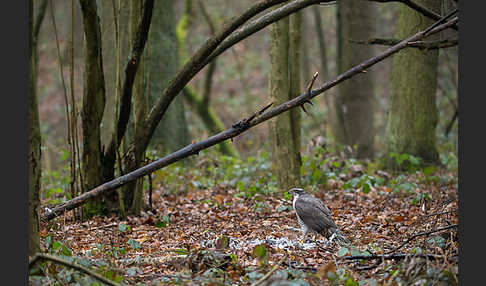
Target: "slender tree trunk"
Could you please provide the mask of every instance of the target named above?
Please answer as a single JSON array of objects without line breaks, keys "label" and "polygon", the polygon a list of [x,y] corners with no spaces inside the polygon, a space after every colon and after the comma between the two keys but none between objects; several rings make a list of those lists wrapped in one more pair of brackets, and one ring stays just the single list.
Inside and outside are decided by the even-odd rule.
[{"label": "slender tree trunk", "polygon": [[[83,24],[85,37],[86,51],[84,67],[84,84],[83,105],[81,114],[82,120],[83,148],[82,163],[84,191],[89,190],[99,185],[104,182],[102,172],[102,152],[100,136],[100,126],[103,114],[105,102],[105,88],[102,59],[101,36],[100,23],[97,11],[96,1],[92,0],[80,0],[81,7],[83,18]],[[90,217],[104,212],[103,207],[102,198],[100,197],[85,205],[83,216]]]},{"label": "slender tree trunk", "polygon": [[[194,112],[196,112],[204,124],[207,130],[212,134],[218,133],[224,130],[225,128],[221,120],[211,107],[209,103],[209,99],[211,95],[211,86],[212,76],[207,74],[205,83],[204,94],[202,95],[198,94],[192,86],[186,86],[183,91],[184,93],[184,98]],[[176,34],[178,46],[179,66],[183,65],[187,59],[186,38],[192,24],[193,12],[191,0],[186,0],[184,13],[178,23],[176,30]],[[217,145],[222,154],[235,157],[239,156],[238,152],[231,142],[225,141]],[[213,73],[215,69],[216,59],[208,65],[207,73]],[[211,31],[215,28],[212,22],[208,22]],[[208,16],[208,21],[210,21]]]},{"label": "slender tree trunk", "polygon": [[[276,173],[279,186],[282,190],[286,190],[293,186],[300,185],[299,166],[296,159],[294,137],[292,131],[292,117],[290,113],[286,113],[276,118],[271,119],[269,123],[270,136],[272,147],[272,152],[273,168]],[[269,84],[271,100],[277,105],[289,100],[290,96],[289,67],[289,18],[287,17],[278,21],[270,26],[270,75]]]},{"label": "slender tree trunk", "polygon": [[[319,7],[318,5],[312,7],[312,11],[317,37],[317,41],[319,49],[320,58],[320,74],[319,78],[323,81],[325,81],[331,78],[329,65],[328,63],[327,48],[327,44],[325,38],[323,27],[325,24],[322,20]],[[326,135],[331,134],[336,134],[337,131],[333,131],[333,127],[337,126],[336,120],[337,120],[335,108],[335,90],[329,90],[329,95],[324,97],[324,101],[328,112],[327,120],[328,124],[325,124]]]},{"label": "slender tree trunk", "polygon": [[[145,86],[145,76],[146,72],[145,65],[145,56],[142,55],[139,62],[139,67],[135,76],[132,93],[134,118],[133,125],[134,137],[135,139],[143,136],[144,121],[147,111],[147,100]],[[125,208],[129,208],[131,213],[135,214],[139,214],[142,206],[143,198],[143,178],[129,183],[125,188],[124,194]],[[133,45],[138,26],[143,14],[143,0],[134,0],[130,2],[130,17],[129,32],[131,45]],[[125,168],[127,171],[131,171],[139,167],[145,156],[145,150],[135,144],[134,147],[133,157],[129,157]],[[152,26],[152,30],[156,27]]]},{"label": "slender tree trunk", "polygon": [[37,36],[34,30],[33,17],[33,1],[29,0],[29,65],[30,69],[29,76],[29,154],[28,158],[29,162],[29,257],[40,251],[39,222],[39,217],[38,210],[40,202],[40,181],[42,168],[41,163],[41,138],[37,97],[36,91],[37,87]]},{"label": "slender tree trunk", "polygon": [[[385,139],[386,149],[385,158],[386,166],[394,170],[397,166],[394,158],[390,158],[391,153],[401,154],[405,153],[420,157],[427,163],[438,164],[438,153],[436,147],[435,132],[438,118],[437,117],[436,97],[438,62],[438,50],[422,51],[418,49],[407,49],[396,55],[393,60],[392,81],[392,94]],[[433,21],[403,5],[400,9],[400,15],[398,19],[397,38],[402,39],[428,27]],[[417,0],[418,3],[436,12],[440,12],[441,1],[427,0]],[[431,36],[427,40],[437,40],[437,36]]]},{"label": "slender tree trunk", "polygon": [[[338,90],[338,94],[334,101],[336,111],[333,132],[334,130],[336,142],[341,145],[356,146],[358,158],[372,158],[374,155],[374,107],[375,103],[374,86],[374,73],[370,70],[365,74],[361,75],[339,85]],[[374,4],[367,1],[351,0],[338,2],[338,73],[342,73],[351,67],[373,56],[373,46],[365,46],[352,43],[349,41],[365,40],[375,36],[375,13]]]},{"label": "slender tree trunk", "polygon": [[[149,99],[152,106],[161,93],[168,85],[169,80],[177,73],[179,65],[178,46],[176,32],[176,15],[174,7],[176,1],[172,0],[156,1],[154,8],[153,22],[150,33],[150,61],[148,63],[152,80],[149,83],[150,96]],[[183,97],[178,95],[171,104],[159,124],[151,140],[150,146],[170,152],[180,149],[190,143],[190,137],[185,115]]]},{"label": "slender tree trunk", "polygon": [[[303,15],[303,10],[289,16],[289,77],[290,81],[289,92],[289,99],[299,96],[302,92],[301,67],[301,42]],[[300,169],[302,162],[300,151],[301,147],[301,109],[294,109],[290,111],[292,139],[293,145],[292,155],[294,156],[293,160],[295,164],[293,172],[296,176],[295,180],[299,183]]]}]

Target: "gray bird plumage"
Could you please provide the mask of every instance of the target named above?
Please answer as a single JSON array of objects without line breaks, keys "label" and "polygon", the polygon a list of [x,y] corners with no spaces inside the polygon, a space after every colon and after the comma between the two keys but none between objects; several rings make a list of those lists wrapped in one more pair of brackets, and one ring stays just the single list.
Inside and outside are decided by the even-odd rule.
[{"label": "gray bird plumage", "polygon": [[294,195],[293,206],[303,233],[301,239],[305,238],[307,232],[312,232],[320,234],[326,237],[330,243],[334,239],[343,244],[350,244],[349,240],[344,235],[334,221],[331,212],[321,200],[307,193],[302,188],[293,188],[288,192]]}]

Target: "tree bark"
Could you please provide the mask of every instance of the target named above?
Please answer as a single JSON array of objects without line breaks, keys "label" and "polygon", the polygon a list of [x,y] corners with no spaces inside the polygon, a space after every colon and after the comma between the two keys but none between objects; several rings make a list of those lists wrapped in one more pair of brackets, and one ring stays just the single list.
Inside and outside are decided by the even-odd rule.
[{"label": "tree bark", "polygon": [[[96,1],[92,0],[80,0],[81,7],[83,18],[83,25],[85,38],[86,52],[84,66],[84,80],[83,103],[81,115],[82,119],[83,149],[82,159],[83,181],[83,190],[87,191],[104,182],[102,167],[102,155],[100,126],[103,114],[105,103],[105,88],[102,59],[102,47],[100,23],[97,11]],[[97,198],[85,206],[83,214],[86,218],[98,214],[103,213],[103,207],[102,198]]]},{"label": "tree bark", "polygon": [[[368,71],[367,73],[352,79],[342,84],[338,88],[338,93],[335,99],[336,120],[333,121],[334,125],[333,132],[337,143],[341,145],[345,145],[357,148],[357,157],[361,159],[366,158],[373,158],[374,154],[374,107],[375,103],[374,86],[374,71]],[[366,1],[355,0],[339,1],[337,10],[338,16],[338,73],[342,73],[351,67],[372,56],[374,49],[372,46],[362,46],[349,41],[372,38],[375,34],[375,13],[374,3],[370,3]]]},{"label": "tree bark", "polygon": [[[296,159],[294,137],[292,124],[295,124],[290,113],[286,113],[277,118],[273,118],[269,123],[269,132],[272,149],[272,153],[273,169],[277,177],[278,185],[282,190],[286,190],[292,187],[300,185],[299,166]],[[278,105],[289,100],[291,96],[289,70],[289,18],[287,17],[275,23],[270,26],[270,69],[269,82],[270,96],[273,103]]]},{"label": "tree bark", "polygon": [[[416,49],[408,49],[394,56],[392,75],[392,93],[385,138],[386,150],[384,159],[387,167],[393,169],[398,167],[394,158],[390,158],[391,153],[401,154],[405,153],[420,157],[427,163],[437,164],[439,159],[436,144],[435,132],[437,123],[436,90],[437,86],[438,50],[421,51]],[[406,6],[401,6],[396,38],[405,38],[418,31],[426,28],[432,21]],[[415,1],[435,12],[440,11],[440,1],[428,0]],[[433,36],[428,40],[437,40],[438,36]]]},{"label": "tree bark", "polygon": [[[302,62],[301,49],[302,35],[303,11],[299,11],[289,16],[289,96],[288,100],[299,96],[302,91],[301,68]],[[300,185],[300,168],[302,164],[301,153],[300,155],[302,135],[301,134],[301,110],[297,109],[290,110],[291,127],[293,147],[292,151],[294,164],[295,184]]]},{"label": "tree bark", "polygon": [[[34,29],[33,14],[33,1],[29,0],[29,66],[30,70],[29,75],[29,154],[28,158],[29,162],[29,241],[29,256],[33,256],[40,251],[39,218],[38,210],[40,202],[40,181],[42,168],[41,163],[41,138],[37,97],[37,34]],[[39,15],[37,18],[44,17]]]},{"label": "tree bark", "polygon": [[[146,75],[145,62],[146,53],[141,55],[138,68],[134,80],[132,93],[133,103],[133,123],[134,139],[139,138],[143,135],[144,125],[144,121],[147,111],[147,103],[148,99],[146,95],[145,82]],[[125,186],[126,190],[123,192],[124,194],[125,209],[130,209],[130,213],[138,215],[141,209],[143,200],[143,178],[138,179],[138,180],[131,182]],[[143,14],[143,0],[132,0],[130,3],[129,35],[130,39],[130,45],[134,45],[138,26]],[[139,148],[135,143],[134,148],[133,157],[128,157],[128,161],[126,163],[125,170],[129,172],[139,167],[145,156],[145,150]],[[156,26],[152,26],[153,30]]]},{"label": "tree bark", "polygon": [[[328,62],[327,49],[327,44],[325,38],[323,27],[324,24],[321,17],[319,6],[313,6],[312,9],[314,21],[317,37],[317,41],[319,49],[320,58],[320,76],[321,80],[327,80],[330,76],[330,70]],[[335,108],[335,95],[333,90],[329,90],[330,95],[323,98],[326,105],[328,113],[327,120],[327,124],[325,124],[326,135],[336,133],[333,128],[336,124],[335,121],[337,120]]]},{"label": "tree bark", "polygon": [[[157,1],[154,8],[154,15],[152,27],[150,33],[150,60],[148,63],[152,80],[150,80],[149,85],[150,94],[149,99],[151,106],[161,94],[161,92],[169,85],[169,80],[173,78],[177,72],[179,67],[178,46],[176,32],[176,15],[174,7],[175,0]],[[150,143],[150,146],[165,152],[171,152],[181,148],[190,143],[190,137],[185,114],[183,96],[177,96],[166,111],[156,129]]]}]

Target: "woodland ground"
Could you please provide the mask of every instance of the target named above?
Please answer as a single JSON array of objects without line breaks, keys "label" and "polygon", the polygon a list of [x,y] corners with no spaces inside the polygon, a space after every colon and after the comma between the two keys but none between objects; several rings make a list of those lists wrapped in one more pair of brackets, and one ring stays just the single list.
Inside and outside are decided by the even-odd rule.
[{"label": "woodland ground", "polygon": [[[155,173],[153,181],[152,210],[148,206],[139,217],[130,216],[123,220],[116,217],[96,218],[82,222],[73,222],[71,213],[41,226],[41,244],[45,252],[57,254],[92,268],[113,280],[129,284],[250,285],[272,271],[270,278],[266,278],[263,285],[458,285],[458,244],[457,233],[458,215],[457,170],[428,168],[412,170],[394,175],[372,169],[373,165],[364,166],[353,160],[339,162],[338,158],[321,161],[318,156],[311,159],[304,158],[303,181],[308,183],[307,190],[323,200],[331,210],[335,220],[352,242],[351,246],[325,245],[326,238],[309,236],[304,244],[298,243],[300,234],[295,214],[292,209],[290,196],[272,185],[264,183],[268,175],[265,157],[250,158],[243,162],[227,160],[222,162],[206,156],[190,171],[181,165],[167,167]],[[40,263],[30,276],[31,284],[48,283],[62,285],[91,279],[68,268]],[[398,259],[349,259],[356,255],[382,255],[391,252]],[[407,258],[397,256],[407,254]]]}]

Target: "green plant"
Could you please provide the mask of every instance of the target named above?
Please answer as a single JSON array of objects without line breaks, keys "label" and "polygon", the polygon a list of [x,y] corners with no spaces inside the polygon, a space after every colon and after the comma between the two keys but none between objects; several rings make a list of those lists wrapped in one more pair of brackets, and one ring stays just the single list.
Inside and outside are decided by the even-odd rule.
[{"label": "green plant", "polygon": [[384,179],[379,177],[372,176],[367,174],[364,174],[359,177],[356,177],[344,183],[343,186],[344,189],[361,189],[365,194],[369,193],[372,187],[377,187],[375,186],[383,185],[384,181]]},{"label": "green plant", "polygon": [[394,152],[390,152],[390,157],[395,159],[395,161],[399,169],[401,169],[405,170],[409,172],[414,172],[418,170],[422,167],[423,161],[421,158],[413,155],[404,153],[400,154]]}]

